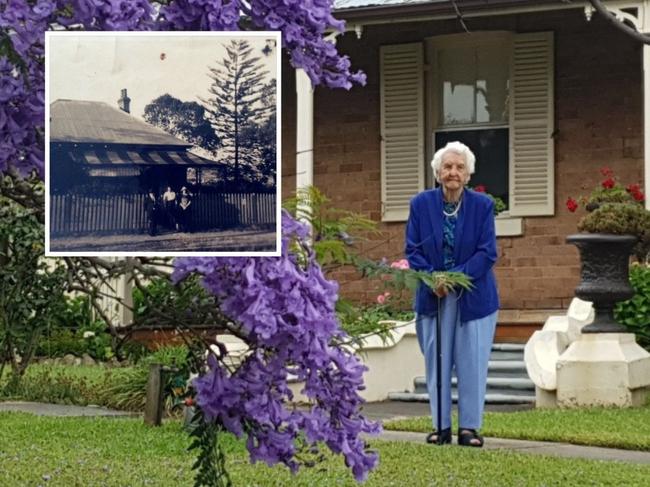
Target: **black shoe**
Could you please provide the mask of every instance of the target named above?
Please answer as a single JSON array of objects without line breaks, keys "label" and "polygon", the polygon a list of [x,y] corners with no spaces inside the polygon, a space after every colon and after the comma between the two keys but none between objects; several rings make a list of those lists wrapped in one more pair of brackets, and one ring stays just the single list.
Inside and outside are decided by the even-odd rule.
[{"label": "black shoe", "polygon": [[426,439],[426,443],[431,444],[451,444],[452,438],[451,432],[451,428],[447,428],[440,431],[440,435],[439,437],[437,431],[433,431],[427,435]]},{"label": "black shoe", "polygon": [[481,448],[484,444],[484,440],[482,436],[477,433],[475,429],[465,428],[458,428],[458,445],[463,446],[477,447]]}]

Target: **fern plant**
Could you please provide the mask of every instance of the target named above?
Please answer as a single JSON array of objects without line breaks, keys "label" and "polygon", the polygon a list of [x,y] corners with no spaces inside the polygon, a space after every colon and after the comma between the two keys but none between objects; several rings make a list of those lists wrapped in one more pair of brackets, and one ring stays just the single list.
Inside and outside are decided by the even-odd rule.
[{"label": "fern plant", "polygon": [[317,261],[325,271],[337,266],[352,263],[354,253],[352,244],[361,239],[358,235],[359,232],[377,233],[376,222],[353,212],[332,207],[330,199],[314,186],[311,186],[297,191],[295,196],[284,201],[283,207],[297,219],[309,223],[312,230],[312,245]]}]

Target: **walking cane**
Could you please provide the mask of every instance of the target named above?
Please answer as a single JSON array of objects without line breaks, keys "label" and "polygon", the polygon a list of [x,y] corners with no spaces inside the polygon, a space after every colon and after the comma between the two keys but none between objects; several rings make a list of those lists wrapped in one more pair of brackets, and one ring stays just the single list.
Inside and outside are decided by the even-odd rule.
[{"label": "walking cane", "polygon": [[442,300],[440,296],[437,295],[437,300],[438,306],[437,310],[436,331],[436,393],[437,419],[436,417],[437,425],[437,443],[442,445],[442,427],[441,398],[441,364],[442,360],[441,339],[441,325],[442,311],[441,304]]}]

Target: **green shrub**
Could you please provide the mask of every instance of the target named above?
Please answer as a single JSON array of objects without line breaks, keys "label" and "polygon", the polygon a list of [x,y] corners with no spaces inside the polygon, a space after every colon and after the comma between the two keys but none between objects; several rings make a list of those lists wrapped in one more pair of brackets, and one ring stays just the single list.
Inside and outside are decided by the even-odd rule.
[{"label": "green shrub", "polygon": [[66,328],[56,328],[43,336],[36,349],[36,355],[42,357],[62,357],[67,354],[72,354],[80,357],[85,351],[85,346],[83,341],[79,340],[73,330]]},{"label": "green shrub", "polygon": [[148,379],[148,369],[141,366],[137,366],[132,368],[118,369],[112,369],[107,372],[105,377],[99,388],[99,401],[103,406],[114,409],[133,411],[143,411],[146,403],[146,387]]},{"label": "green shrub", "polygon": [[18,381],[9,381],[5,384],[0,384],[0,397],[7,399],[17,399],[27,401],[79,405],[96,404],[99,399],[98,389],[95,384],[86,377],[65,372],[63,368],[53,371],[47,368],[32,366],[27,374]]},{"label": "green shrub", "polygon": [[626,326],[630,332],[635,333],[638,344],[650,352],[650,265],[638,264],[633,264],[630,269],[630,283],[635,291],[635,295],[631,299],[618,304],[615,309],[615,317],[618,322]]},{"label": "green shrub", "polygon": [[71,298],[66,298],[64,303],[52,314],[50,323],[38,344],[36,351],[36,356],[59,357],[69,354],[80,356],[87,353],[96,360],[103,361],[110,359],[113,355],[111,335],[107,331],[107,326],[103,320],[95,319],[87,296],[79,296]]},{"label": "green shrub", "polygon": [[106,326],[104,322],[100,320],[96,320],[85,323],[77,328],[59,327],[51,329],[42,338],[38,345],[36,352],[38,356],[55,357],[61,357],[67,354],[72,354],[78,356],[88,353],[93,359],[101,361],[105,361],[113,357],[112,343],[111,336],[106,330]]},{"label": "green shrub", "polygon": [[64,305],[57,313],[52,316],[52,322],[54,327],[59,328],[63,328],[75,330],[95,321],[89,298],[86,296],[77,296],[75,297],[67,297]]},{"label": "green shrub", "polygon": [[163,395],[167,412],[171,411],[185,395],[186,384],[189,377],[188,350],[187,346],[163,346],[151,354],[145,357],[134,367],[126,369],[113,369],[108,372],[102,385],[100,399],[101,403],[107,407],[124,410],[139,411],[143,410],[146,402],[146,385],[148,380],[150,364],[157,364],[177,368],[178,371],[164,373],[165,382]]},{"label": "green shrub", "polygon": [[129,339],[118,345],[119,351],[119,356],[127,360],[132,363],[137,363],[147,356],[151,353],[149,349],[142,343],[131,339]]}]

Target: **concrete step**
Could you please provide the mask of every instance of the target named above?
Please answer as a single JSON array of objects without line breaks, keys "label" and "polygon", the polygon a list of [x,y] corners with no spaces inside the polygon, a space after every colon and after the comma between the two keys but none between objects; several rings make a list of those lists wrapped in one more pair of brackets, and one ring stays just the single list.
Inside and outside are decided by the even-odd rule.
[{"label": "concrete step", "polygon": [[[531,394],[534,396],[535,387],[533,382],[529,378],[515,377],[488,377],[487,384],[487,389],[488,393],[492,392],[496,392],[504,394],[517,394],[521,391],[527,394]],[[414,381],[414,393],[426,393],[426,381],[425,377],[417,377]],[[455,390],[457,386],[457,378],[452,376],[452,390]]]},{"label": "concrete step", "polygon": [[490,361],[520,361],[524,359],[524,355],[523,351],[493,350],[490,355]]},{"label": "concrete step", "polygon": [[498,343],[494,343],[492,347],[492,351],[516,352],[519,352],[523,355],[525,344]]},{"label": "concrete step", "polygon": [[[535,394],[513,394],[491,393],[486,393],[486,403],[491,404],[518,404],[531,403],[535,401]],[[409,402],[429,402],[429,397],[427,393],[395,392],[388,394],[389,400]],[[452,394],[452,401],[457,404],[457,394]]]}]

